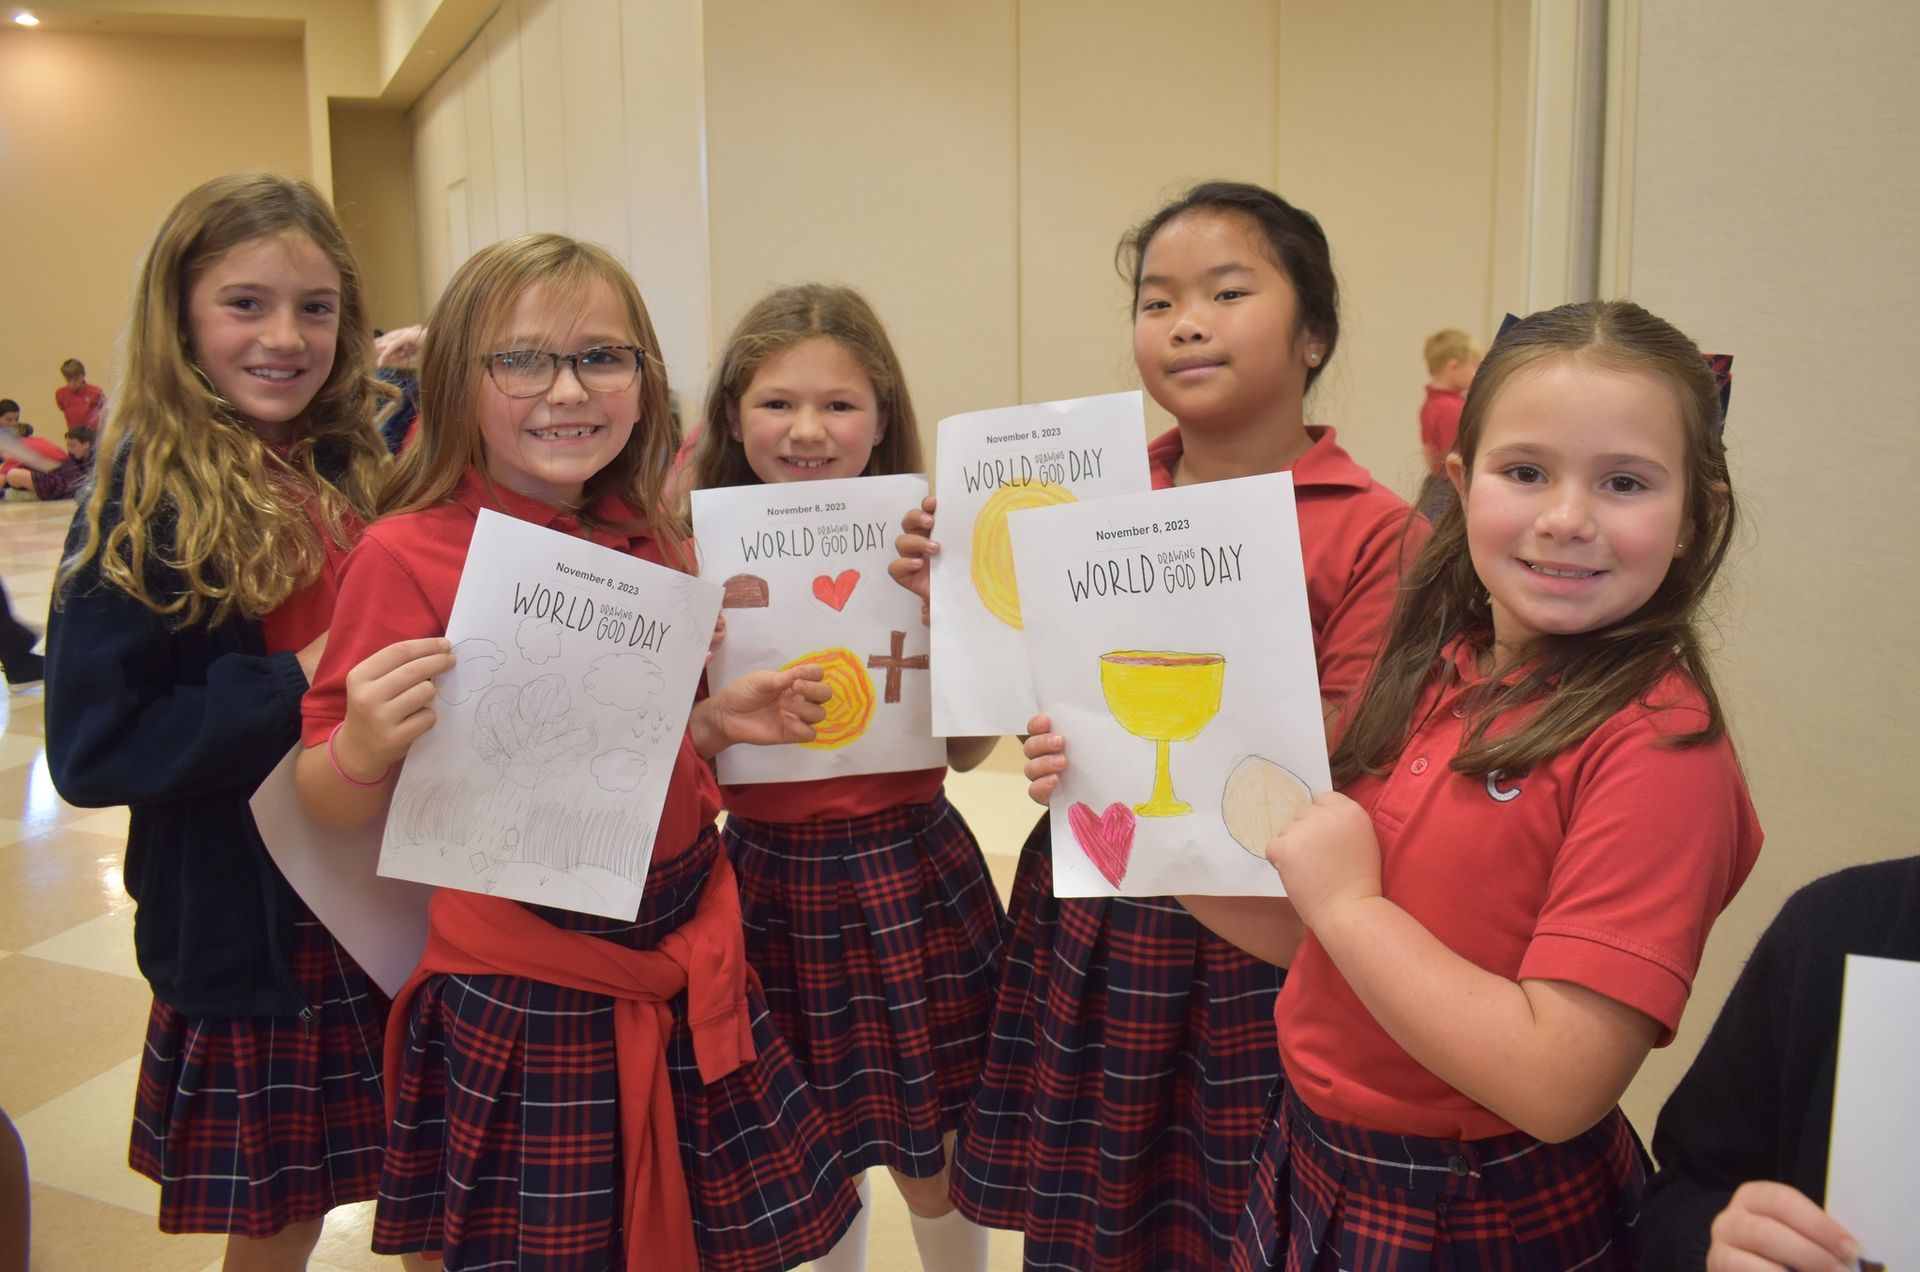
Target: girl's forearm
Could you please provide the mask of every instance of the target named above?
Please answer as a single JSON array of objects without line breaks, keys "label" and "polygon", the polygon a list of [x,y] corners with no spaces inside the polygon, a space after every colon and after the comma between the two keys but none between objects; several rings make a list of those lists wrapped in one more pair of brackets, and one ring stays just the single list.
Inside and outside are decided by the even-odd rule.
[{"label": "girl's forearm", "polygon": [[350,829],[360,827],[386,815],[393,787],[393,773],[391,769],[374,786],[360,786],[349,783],[336,772],[325,742],[304,749],[296,760],[295,779],[302,808],[315,823],[334,829]]}]

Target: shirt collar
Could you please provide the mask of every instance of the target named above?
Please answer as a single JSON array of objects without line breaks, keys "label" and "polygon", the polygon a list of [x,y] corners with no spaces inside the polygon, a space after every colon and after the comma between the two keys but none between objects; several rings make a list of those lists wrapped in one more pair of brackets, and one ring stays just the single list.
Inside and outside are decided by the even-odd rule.
[{"label": "shirt collar", "polygon": [[[1372,486],[1372,476],[1338,445],[1334,427],[1309,424],[1306,431],[1313,442],[1309,450],[1292,463],[1276,471],[1292,472],[1295,489],[1313,488],[1366,490]],[[1181,436],[1177,427],[1155,438],[1148,446],[1149,464],[1157,486],[1172,485],[1172,470],[1184,451]]]},{"label": "shirt collar", "polygon": [[484,508],[627,552],[652,537],[643,517],[616,495],[603,495],[594,506],[594,515],[603,528],[586,528],[574,512],[516,492],[494,481],[476,466],[468,466],[453,494],[455,502],[475,513]]}]

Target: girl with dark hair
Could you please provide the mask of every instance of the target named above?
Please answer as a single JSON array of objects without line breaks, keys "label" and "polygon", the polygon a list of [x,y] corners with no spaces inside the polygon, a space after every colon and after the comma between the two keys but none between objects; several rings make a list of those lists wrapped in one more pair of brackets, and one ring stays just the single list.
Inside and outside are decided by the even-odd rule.
[{"label": "girl with dark hair", "polygon": [[[1047,822],[1043,818],[1023,847],[1011,901],[1013,931],[994,1015],[984,1080],[960,1133],[953,1190],[962,1210],[978,1222],[1025,1230],[1027,1265],[1118,1272],[1222,1266],[1229,1254],[1261,1114],[1279,1069],[1266,1026],[1284,973],[1207,932],[1174,898],[1054,898]],[[1134,354],[1145,388],[1178,422],[1148,448],[1156,488],[1279,471],[1293,473],[1323,703],[1330,719],[1364,676],[1389,612],[1408,532],[1425,526],[1338,446],[1332,428],[1306,424],[1304,399],[1339,345],[1337,288],[1325,236],[1312,216],[1258,186],[1213,181],[1196,187],[1124,238],[1118,257],[1132,288]],[[1065,763],[1063,739],[1039,716],[1027,744],[1032,795],[1045,804]],[[932,505],[908,517],[894,577],[923,593]]]},{"label": "girl with dark hair", "polygon": [[1331,758],[1343,794],[1322,794],[1268,845],[1295,917],[1290,921],[1215,925],[1247,950],[1291,968],[1274,1013],[1285,1079],[1272,1108],[1233,1262],[1239,1269],[1298,1268],[1337,1257],[1339,1267],[1633,1267],[1629,1238],[1644,1181],[1644,1161],[1617,1102],[1650,1049],[1673,1039],[1711,925],[1746,879],[1762,839],[1695,627],[1735,528],[1717,385],[1697,347],[1668,324],[1627,302],[1592,302],[1535,314],[1500,336],[1472,385],[1447,473],[1458,494],[1407,574],[1386,644]]}]

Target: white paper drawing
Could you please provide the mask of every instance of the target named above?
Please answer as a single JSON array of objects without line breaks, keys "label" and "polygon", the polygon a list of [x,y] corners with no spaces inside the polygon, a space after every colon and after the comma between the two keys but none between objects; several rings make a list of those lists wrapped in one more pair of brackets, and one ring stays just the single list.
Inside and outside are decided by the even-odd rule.
[{"label": "white paper drawing", "polygon": [[933,729],[942,736],[1007,734],[1023,731],[1036,706],[1024,656],[1022,603],[1008,531],[1009,517],[1019,511],[1147,491],[1151,485],[1141,394],[1137,391],[962,414],[939,421],[935,488],[939,499],[934,537],[942,546],[930,569]]},{"label": "white paper drawing", "polygon": [[1050,808],[1055,890],[1058,896],[1282,895],[1281,881],[1264,859],[1264,842],[1313,793],[1331,788],[1290,474],[1280,473],[1014,513],[1011,520],[1027,647],[1039,707],[1069,742],[1071,761]]},{"label": "white paper drawing", "polygon": [[672,769],[719,608],[720,590],[697,579],[558,532],[483,510],[448,625],[458,664],[436,682],[438,722],[410,750],[394,792],[379,863],[381,874],[616,918],[636,914]]},{"label": "white paper drawing", "polygon": [[1920,1181],[1920,1084],[1914,1080],[1916,1058],[1920,1058],[1920,962],[1848,955],[1845,968],[1825,1205],[1860,1243],[1860,1267],[1891,1270],[1920,1268],[1920,1224],[1915,1224],[1916,1181]]},{"label": "white paper drawing", "polygon": [[349,831],[322,827],[308,819],[299,802],[293,767],[304,746],[297,745],[253,794],[251,807],[259,833],[278,867],[301,898],[375,983],[390,997],[395,995],[418,964],[427,936],[427,913],[433,889],[414,882],[380,876],[377,870],[383,829],[377,821]]},{"label": "white paper drawing", "polygon": [[903,515],[925,498],[926,481],[917,474],[705,489],[692,495],[702,578],[722,585],[727,633],[711,664],[708,683],[717,688],[752,670],[817,662],[834,692],[812,743],[727,749],[716,760],[717,775],[723,783],[778,782],[930,768],[945,764],[945,743],[931,733],[928,638],[916,596],[892,582],[887,572]]}]

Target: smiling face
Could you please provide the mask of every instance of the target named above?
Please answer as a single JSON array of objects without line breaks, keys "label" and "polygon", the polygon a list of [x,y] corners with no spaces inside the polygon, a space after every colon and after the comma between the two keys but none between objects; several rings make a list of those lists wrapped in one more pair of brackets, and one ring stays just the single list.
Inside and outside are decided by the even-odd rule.
[{"label": "smiling face", "polygon": [[737,405],[734,436],[742,445],[749,467],[762,482],[771,483],[861,476],[884,429],[872,381],[858,360],[832,337],[818,336],[797,342],[762,361]]},{"label": "smiling face", "polygon": [[1235,213],[1196,211],[1178,216],[1155,233],[1142,256],[1133,330],[1135,358],[1146,390],[1184,426],[1245,421],[1281,405],[1297,416],[1310,364],[1325,352],[1300,325],[1296,289],[1273,260],[1253,219]]},{"label": "smiling face", "polygon": [[487,471],[496,482],[516,492],[560,507],[577,505],[585,482],[617,457],[627,445],[639,416],[642,371],[626,389],[612,392],[591,392],[582,386],[571,365],[562,361],[553,382],[542,395],[530,398],[509,398],[480,367],[480,358],[489,353],[512,350],[541,350],[569,354],[603,346],[640,344],[623,305],[611,286],[596,279],[579,303],[560,304],[537,285],[523,290],[496,336],[475,353],[475,370],[483,377],[477,395]]},{"label": "smiling face", "polygon": [[1659,590],[1686,537],[1687,464],[1683,415],[1674,390],[1656,375],[1593,366],[1568,358],[1556,358],[1514,373],[1488,405],[1470,475],[1454,455],[1447,468],[1463,502],[1468,545],[1476,573],[1491,597],[1497,666],[1505,665],[1541,636],[1585,633],[1605,628],[1637,612]]},{"label": "smiling face", "polygon": [[307,235],[292,232],[246,240],[215,260],[192,282],[187,299],[186,327],[190,355],[214,388],[260,436],[277,442],[292,437],[293,426],[331,374],[338,339],[341,281],[338,269]]}]

